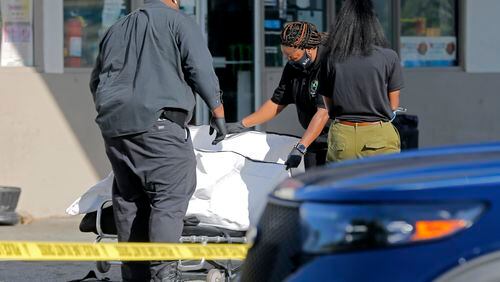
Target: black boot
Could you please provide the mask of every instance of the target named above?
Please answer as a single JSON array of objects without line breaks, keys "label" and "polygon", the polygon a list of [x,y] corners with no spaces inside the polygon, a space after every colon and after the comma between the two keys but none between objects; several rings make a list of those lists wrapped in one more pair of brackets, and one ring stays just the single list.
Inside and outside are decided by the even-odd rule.
[{"label": "black boot", "polygon": [[176,261],[174,262],[168,261],[170,262],[164,262],[156,264],[152,263],[151,270],[151,281],[154,282],[182,282],[181,272],[178,270]]}]

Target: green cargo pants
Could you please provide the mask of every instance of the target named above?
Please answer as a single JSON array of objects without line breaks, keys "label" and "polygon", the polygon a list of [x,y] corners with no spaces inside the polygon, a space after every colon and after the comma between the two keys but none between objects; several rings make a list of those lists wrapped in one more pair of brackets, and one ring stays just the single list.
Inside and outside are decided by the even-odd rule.
[{"label": "green cargo pants", "polygon": [[335,122],[330,125],[328,140],[328,145],[327,162],[336,162],[351,159],[361,158],[381,154],[396,153],[400,152],[400,138],[396,128],[389,122],[380,122],[372,125],[360,126],[351,126]]}]

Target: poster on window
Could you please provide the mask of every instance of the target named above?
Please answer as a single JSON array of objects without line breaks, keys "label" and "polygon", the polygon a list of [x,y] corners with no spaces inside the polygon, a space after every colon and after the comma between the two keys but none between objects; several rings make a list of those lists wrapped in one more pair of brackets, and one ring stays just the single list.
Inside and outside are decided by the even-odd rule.
[{"label": "poster on window", "polygon": [[457,52],[456,37],[452,36],[429,37],[407,36],[401,36],[401,58],[404,67],[445,67],[457,65]]},{"label": "poster on window", "polygon": [[2,23],[1,54],[1,66],[33,66],[33,27],[32,23],[33,17],[32,4],[32,0],[2,0],[1,2]]}]

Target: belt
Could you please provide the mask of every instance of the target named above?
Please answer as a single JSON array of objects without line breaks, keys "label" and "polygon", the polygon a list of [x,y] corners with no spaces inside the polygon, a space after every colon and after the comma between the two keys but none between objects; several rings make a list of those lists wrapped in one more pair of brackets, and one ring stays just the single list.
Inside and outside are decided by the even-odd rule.
[{"label": "belt", "polygon": [[336,123],[338,123],[349,126],[367,126],[371,125],[380,124],[382,123],[382,121],[370,122],[355,122],[339,120],[336,120]]},{"label": "belt", "polygon": [[183,128],[185,128],[188,115],[188,113],[184,110],[173,108],[168,108],[164,109],[160,116],[161,119],[167,119],[177,124]]}]

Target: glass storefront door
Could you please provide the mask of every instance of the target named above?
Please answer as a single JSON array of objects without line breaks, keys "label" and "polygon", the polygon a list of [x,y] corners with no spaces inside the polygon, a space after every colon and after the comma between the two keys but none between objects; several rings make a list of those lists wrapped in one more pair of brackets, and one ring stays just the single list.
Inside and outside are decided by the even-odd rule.
[{"label": "glass storefront door", "polygon": [[[254,0],[243,0],[239,1],[229,0],[182,0],[182,8],[186,13],[195,17],[207,36],[208,46],[213,57],[215,70],[219,80],[223,96],[226,117],[226,121],[231,122],[239,120],[254,111],[254,102],[255,98],[253,62],[254,54],[253,15]],[[198,99],[194,123],[199,124],[207,123],[209,112],[204,103]]]},{"label": "glass storefront door", "polygon": [[242,0],[238,1],[230,0],[207,0],[207,24],[206,26],[209,48],[214,58],[214,64],[220,83],[222,91],[224,92],[223,97],[227,121],[236,121],[253,112],[253,37],[253,0]]}]

